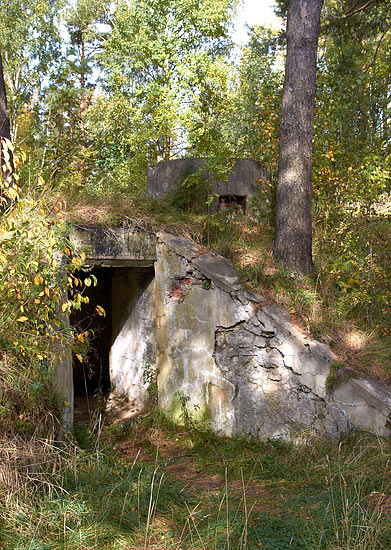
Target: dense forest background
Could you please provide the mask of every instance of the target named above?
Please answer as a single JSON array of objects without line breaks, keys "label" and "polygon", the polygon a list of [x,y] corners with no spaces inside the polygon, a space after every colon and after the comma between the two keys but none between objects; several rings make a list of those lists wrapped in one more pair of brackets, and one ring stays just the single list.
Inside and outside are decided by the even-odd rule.
[{"label": "dense forest background", "polygon": [[[41,253],[47,248],[54,259],[60,233],[65,240],[64,221],[70,220],[96,223],[151,220],[160,224],[163,214],[181,222],[189,235],[231,257],[243,269],[250,284],[270,291],[301,317],[300,322],[317,336],[342,346],[352,364],[359,357],[377,377],[388,378],[391,322],[389,269],[391,108],[391,8],[385,0],[366,2],[328,0],[324,5],[318,55],[317,94],[314,125],[313,188],[315,272],[298,285],[272,263],[270,244],[275,220],[274,201],[278,162],[278,139],[285,45],[285,33],[257,26],[248,29],[248,42],[243,47],[233,45],[230,35],[238,6],[236,0],[154,0],[134,1],[59,0],[5,0],[0,7],[0,43],[10,118],[12,147],[15,159],[20,210],[2,218],[2,276],[0,288],[4,304],[2,347],[8,354],[26,352],[34,339],[47,341],[47,325],[57,305],[52,278],[57,269]],[[250,220],[208,215],[207,207],[211,200],[204,182],[187,178],[179,192],[161,207],[146,199],[146,168],[158,162],[188,156],[210,157],[221,176],[235,157],[252,158],[267,164],[273,175],[269,193],[257,197],[258,216]],[[286,19],[287,2],[280,0],[276,9]],[[17,263],[9,258],[17,242],[20,247]],[[49,354],[37,344],[34,357]],[[68,306],[81,308],[82,294]],[[21,326],[22,333],[15,339],[14,326]],[[12,268],[16,279],[8,277]]]},{"label": "dense forest background", "polygon": [[[91,425],[76,426],[73,436],[63,437],[59,416],[67,402],[53,388],[53,370],[66,350],[82,363],[88,354],[90,335],[68,326],[67,315],[89,300],[84,288],[99,283],[83,266],[85,253],[76,254],[68,240],[69,224],[127,224],[185,235],[233,260],[249,289],[258,289],[267,300],[285,305],[300,328],[331,346],[339,358],[333,369],[343,365],[369,374],[388,385],[391,380],[390,242],[391,216],[391,5],[389,0],[325,0],[322,13],[314,125],[313,178],[313,273],[299,277],[276,265],[272,258],[282,89],[284,80],[285,32],[257,26],[248,29],[248,43],[239,47],[232,44],[231,33],[238,6],[237,0],[0,0],[0,47],[9,109],[11,140],[2,141],[0,215],[0,548],[186,549],[191,550],[237,548],[355,550],[390,548],[389,511],[389,441],[350,431],[337,446],[309,438],[306,445],[293,447],[280,441],[264,443],[222,440],[192,424],[184,406],[182,427],[174,426],[158,412],[101,431],[101,417],[91,415]],[[146,169],[157,162],[190,156],[208,157],[210,171],[222,178],[237,157],[256,159],[268,166],[273,177],[267,190],[263,184],[252,206],[252,216],[239,216],[228,210],[210,214],[210,186],[199,174],[185,177],[176,193],[159,202],[146,198]],[[276,10],[285,21],[289,1],[278,0]],[[175,460],[188,460],[175,471]],[[98,305],[96,315],[106,314]]]}]

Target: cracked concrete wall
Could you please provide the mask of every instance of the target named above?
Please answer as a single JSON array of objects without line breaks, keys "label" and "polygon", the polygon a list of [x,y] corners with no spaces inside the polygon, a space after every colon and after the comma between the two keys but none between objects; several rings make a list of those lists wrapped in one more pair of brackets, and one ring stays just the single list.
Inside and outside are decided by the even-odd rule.
[{"label": "cracked concrete wall", "polygon": [[183,420],[184,412],[196,420],[206,422],[215,431],[229,436],[247,434],[259,439],[278,438],[299,440],[313,434],[337,437],[353,425],[380,435],[390,435],[391,395],[387,389],[369,378],[361,378],[343,368],[337,371],[335,389],[327,390],[327,380],[336,357],[327,346],[306,336],[293,325],[289,314],[276,305],[267,305],[262,296],[243,291],[236,272],[231,263],[221,257],[201,249],[189,241],[163,233],[158,239],[155,290],[157,362],[158,368],[159,406],[176,420]]},{"label": "cracked concrete wall", "polygon": [[[142,409],[148,398],[148,384],[143,376],[146,370],[158,369],[158,403],[174,420],[183,421],[185,415],[205,423],[218,433],[230,436],[248,434],[260,439],[277,438],[299,440],[313,434],[337,437],[353,425],[382,436],[391,436],[391,394],[388,389],[370,378],[360,376],[344,368],[333,369],[336,358],[327,346],[308,337],[294,326],[288,313],[276,305],[269,305],[262,296],[244,291],[233,265],[226,259],[207,251],[188,240],[166,234],[153,235],[140,229],[129,231],[125,229],[93,232],[91,228],[79,228],[74,241],[80,246],[88,242],[93,253],[88,261],[91,265],[108,265],[116,270],[113,276],[113,338],[110,363],[113,390],[126,396],[132,405]],[[69,379],[62,381],[71,402],[71,370]],[[334,382],[332,388],[327,389],[330,373]],[[156,258],[154,280],[152,265]],[[134,267],[140,271],[136,277]],[[149,265],[149,276],[145,277]]]}]

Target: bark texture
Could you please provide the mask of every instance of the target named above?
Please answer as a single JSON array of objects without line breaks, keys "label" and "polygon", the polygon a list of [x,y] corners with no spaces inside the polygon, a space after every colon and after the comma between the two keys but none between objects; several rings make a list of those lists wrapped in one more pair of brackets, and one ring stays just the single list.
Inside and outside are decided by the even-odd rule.
[{"label": "bark texture", "polygon": [[1,52],[0,50],[0,213],[11,206],[13,201],[3,193],[6,185],[10,186],[14,183],[13,172],[13,158],[12,151],[8,150],[8,154],[11,156],[8,164],[12,169],[3,170],[4,161],[3,148],[3,139],[11,140],[9,115],[7,105],[7,100]]},{"label": "bark texture", "polygon": [[0,50],[0,138],[6,138],[10,140],[10,124],[8,112],[7,107],[7,102],[5,85],[1,52]]},{"label": "bark texture", "polygon": [[287,21],[287,49],[285,75],[283,91],[281,121],[279,139],[280,146],[276,206],[276,229],[274,247],[274,259],[299,273],[308,273],[313,269],[312,252],[312,158],[313,118],[316,84],[317,51],[320,26],[320,18],[323,0],[290,0]]}]

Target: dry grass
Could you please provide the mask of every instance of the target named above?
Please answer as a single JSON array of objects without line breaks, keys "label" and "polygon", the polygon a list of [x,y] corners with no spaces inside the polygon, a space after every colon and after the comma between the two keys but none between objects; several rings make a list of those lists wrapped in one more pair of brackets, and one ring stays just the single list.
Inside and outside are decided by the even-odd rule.
[{"label": "dry grass", "polygon": [[53,435],[42,438],[32,436],[27,439],[20,436],[14,436],[10,438],[3,437],[0,448],[0,490],[2,501],[9,515],[15,513],[23,502],[33,505],[37,497],[43,492],[51,497],[55,494],[65,491],[63,487],[63,476],[64,470],[75,469],[75,447],[69,443],[65,446],[59,446]]},{"label": "dry grass", "polygon": [[390,451],[389,443],[375,438],[353,436],[336,447],[315,442],[310,445],[294,447],[275,442],[258,446],[253,442],[219,439],[211,434],[188,432],[176,428],[159,414],[155,413],[148,417],[136,419],[119,431],[117,426],[103,436],[104,448],[98,449],[92,435],[88,436],[89,450],[69,441],[60,444],[53,440],[13,438],[2,442],[0,457],[1,478],[0,531],[0,548],[27,550],[38,548],[112,550],[251,550],[264,547],[273,550],[296,547],[330,550],[387,550],[391,535],[389,525],[389,491],[383,480],[387,476]]},{"label": "dry grass", "polygon": [[193,238],[202,233],[203,227],[202,217],[183,215],[172,209],[168,203],[147,198],[133,198],[123,194],[110,194],[103,196],[97,196],[85,194],[81,194],[76,198],[66,198],[62,195],[53,195],[49,204],[50,211],[56,215],[57,219],[88,226],[136,226],[149,231],[165,231],[188,238]]}]

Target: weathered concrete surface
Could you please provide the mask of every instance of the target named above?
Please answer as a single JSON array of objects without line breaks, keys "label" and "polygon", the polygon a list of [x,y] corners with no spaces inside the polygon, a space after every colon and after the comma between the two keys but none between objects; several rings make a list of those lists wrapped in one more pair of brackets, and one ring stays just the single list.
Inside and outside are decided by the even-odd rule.
[{"label": "weathered concrete surface", "polygon": [[347,378],[346,371],[340,373],[341,380],[345,379],[345,381],[338,385],[338,376],[335,388],[333,392],[333,399],[340,407],[344,409],[349,417],[352,424],[370,432],[380,435],[390,435],[391,431],[391,394],[384,386],[369,378],[356,378],[349,373]]},{"label": "weathered concrete surface", "polygon": [[[244,196],[248,198],[252,197],[262,184],[264,190],[268,192],[268,188],[263,184],[270,181],[270,174],[266,167],[258,161],[247,159],[234,159],[234,165],[228,176],[227,181],[221,181],[208,174],[206,168],[202,176],[211,181],[212,188],[212,192],[224,196]],[[207,159],[201,158],[187,158],[160,162],[156,166],[148,168],[147,177],[147,192],[148,196],[156,198],[163,198],[169,193],[176,189],[183,177],[206,167]],[[212,211],[217,210],[218,204],[215,200],[211,207]]]},{"label": "weathered concrete surface", "polygon": [[151,377],[155,373],[156,367],[154,297],[154,274],[153,269],[130,269],[116,268],[112,278],[112,343],[110,351],[110,378],[113,392],[125,397],[130,407],[137,407],[140,411],[145,407],[148,401],[148,389]]},{"label": "weathered concrete surface", "polygon": [[[59,397],[59,403],[62,427],[63,431],[68,431],[72,429],[74,418],[74,390],[73,377],[72,354],[68,341],[57,340],[55,352],[58,358],[54,365],[53,379],[53,388]],[[67,299],[67,294],[64,290],[61,294],[58,306],[58,316],[65,325],[68,330],[70,325],[68,314],[62,312],[62,305]],[[64,275],[63,259],[58,256],[58,263],[60,266],[60,273]],[[59,327],[53,325],[54,331],[60,331]]]},{"label": "weathered concrete surface", "polygon": [[53,378],[53,388],[60,398],[60,403],[62,428],[66,431],[68,431],[72,429],[74,417],[74,391],[73,380],[72,357],[71,351],[67,345],[59,346],[58,350],[60,358],[56,361]]},{"label": "weathered concrete surface", "polygon": [[125,227],[113,228],[87,227],[73,226],[70,235],[70,241],[75,245],[76,251],[86,250],[88,254],[84,264],[104,267],[125,266],[152,266],[156,258],[156,238],[154,234],[138,228],[129,228]]},{"label": "weathered concrete surface", "polygon": [[160,406],[177,421],[183,419],[184,411],[197,420],[207,422],[216,432],[228,435],[247,433],[260,439],[277,438],[299,440],[313,434],[337,437],[353,425],[380,435],[390,435],[391,395],[388,390],[372,380],[358,377],[342,368],[338,371],[342,382],[327,390],[327,380],[336,358],[327,346],[309,338],[294,326],[288,313],[276,305],[262,305],[262,297],[243,291],[232,264],[225,259],[207,252],[186,240],[161,233],[157,244],[156,281],[156,329],[159,399]]},{"label": "weathered concrete surface", "polygon": [[[106,298],[110,309],[106,318],[112,319],[112,334],[110,354],[110,378],[113,394],[120,395],[122,401],[126,400],[130,410],[135,407],[139,410],[144,407],[148,399],[148,388],[149,384],[145,375],[147,367],[150,375],[155,369],[154,308],[154,276],[153,265],[156,258],[156,238],[154,234],[137,228],[117,228],[113,229],[94,227],[71,227],[69,238],[78,253],[85,250],[87,257],[84,265],[88,266],[112,268],[112,281],[110,295]],[[61,351],[62,359],[56,365],[53,382],[56,391],[63,396],[64,405],[62,413],[63,426],[68,429],[72,427],[74,411],[74,389],[72,355],[68,347]],[[97,304],[92,304],[92,312],[101,302],[100,298]],[[96,339],[102,338],[97,335]]]}]

